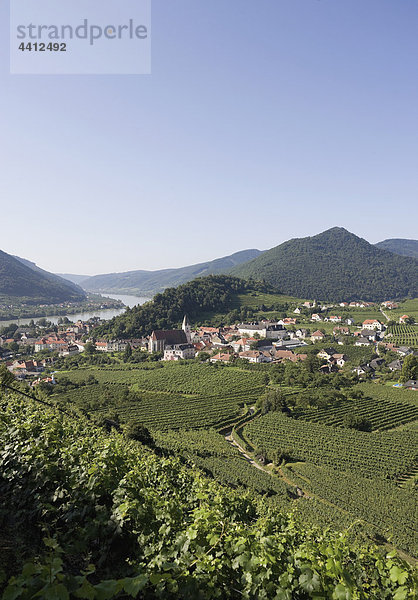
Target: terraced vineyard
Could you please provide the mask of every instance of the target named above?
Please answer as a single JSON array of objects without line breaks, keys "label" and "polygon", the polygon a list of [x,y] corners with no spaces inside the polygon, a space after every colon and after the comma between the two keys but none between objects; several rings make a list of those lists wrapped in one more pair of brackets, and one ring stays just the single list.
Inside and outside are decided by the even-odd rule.
[{"label": "terraced vineyard", "polygon": [[389,327],[388,331],[385,337],[385,340],[391,343],[401,346],[418,347],[418,326],[416,325],[397,324]]},{"label": "terraced vineyard", "polygon": [[182,456],[224,484],[230,487],[248,489],[260,494],[266,494],[274,501],[274,505],[289,508],[288,486],[279,478],[255,468],[247,462],[235,447],[226,442],[224,438],[214,430],[204,431],[183,430],[177,431],[154,432],[154,438],[157,445]]},{"label": "terraced vineyard", "polygon": [[418,402],[412,391],[390,388],[386,386],[365,383],[356,387],[364,393],[365,397],[360,399],[343,401],[333,406],[320,409],[306,409],[300,414],[300,418],[304,420],[333,426],[342,427],[346,416],[350,414],[367,418],[372,424],[373,430],[385,430],[401,426],[418,420]]},{"label": "terraced vineyard", "polygon": [[243,369],[206,364],[157,363],[153,366],[131,367],[87,368],[63,373],[73,381],[77,382],[85,380],[89,375],[93,375],[99,383],[108,384],[126,384],[135,386],[135,389],[150,391],[164,391],[174,393],[208,395],[244,393],[256,389],[263,390],[266,383],[266,375],[259,372],[252,372]]},{"label": "terraced vineyard", "polygon": [[219,484],[182,464],[177,458],[159,456],[140,444],[115,433],[109,434],[84,419],[60,414],[31,400],[1,395],[0,458],[3,467],[0,482],[0,511],[3,516],[1,566],[3,599],[56,598],[89,598],[93,600],[116,598],[219,599],[258,598],[268,600],[317,598],[387,600],[406,600],[414,597],[414,569],[394,553],[350,542],[347,534],[341,535],[310,526],[303,520],[279,510],[269,510],[266,501]]},{"label": "terraced vineyard", "polygon": [[[165,365],[161,368],[143,369],[96,369],[80,370],[65,374],[73,381],[84,381],[88,375],[93,375],[99,383],[85,386],[55,396],[57,401],[65,405],[76,405],[83,409],[101,415],[111,410],[116,410],[122,422],[140,422],[152,429],[205,428],[219,426],[231,422],[240,415],[245,404],[255,403],[265,388],[265,376],[261,373],[229,368],[217,368],[210,365],[193,365]],[[134,391],[137,397],[126,402],[118,397],[112,398],[111,389],[119,390],[121,386]]]},{"label": "terraced vineyard", "polygon": [[318,467],[309,463],[297,463],[286,469],[290,478],[310,493],[319,495],[325,500],[352,514],[354,518],[362,519],[387,539],[391,539],[398,546],[414,555],[417,553],[418,532],[416,518],[418,511],[417,496],[412,489],[401,489],[391,482],[374,479],[366,479],[345,471],[344,475],[328,467]]},{"label": "terraced vineyard", "polygon": [[394,480],[413,469],[416,462],[418,451],[418,435],[414,432],[406,431],[371,433],[328,427],[322,424],[293,419],[278,413],[269,413],[244,427],[244,434],[256,448],[265,448],[271,452],[279,448],[284,449],[295,460],[306,461],[344,471],[353,471],[368,479],[375,477]]}]

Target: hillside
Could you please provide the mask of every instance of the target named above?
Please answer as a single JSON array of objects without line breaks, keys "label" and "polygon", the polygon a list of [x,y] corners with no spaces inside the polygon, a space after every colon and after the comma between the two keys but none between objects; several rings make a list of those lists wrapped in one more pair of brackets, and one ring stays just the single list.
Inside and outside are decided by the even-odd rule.
[{"label": "hillside", "polygon": [[10,393],[8,398],[0,394],[0,404],[3,414],[0,424],[0,460],[4,468],[0,484],[0,511],[2,518],[0,565],[0,594],[7,585],[3,598],[88,598],[94,600],[117,598],[213,599],[222,598],[307,599],[313,597],[341,599],[358,598],[403,600],[413,597],[413,569],[393,552],[385,556],[373,547],[351,543],[346,536],[310,526],[294,516],[268,507],[266,499],[258,501],[254,495],[219,485],[197,469],[189,468],[174,457],[162,457],[122,433],[108,433],[84,417],[62,414],[26,398],[22,401]]},{"label": "hillside", "polygon": [[387,239],[374,245],[380,249],[383,249],[402,256],[406,256],[418,259],[418,240],[410,239],[401,239],[395,238],[393,239]]},{"label": "hillside", "polygon": [[95,337],[126,338],[148,335],[155,329],[169,329],[179,327],[186,313],[193,322],[210,322],[213,317],[218,317],[223,322],[235,322],[235,320],[250,318],[256,310],[256,306],[244,306],[239,297],[242,294],[248,295],[255,294],[253,298],[258,305],[269,301],[274,305],[274,310],[281,310],[280,304],[288,303],[289,298],[270,293],[257,298],[257,292],[273,292],[266,284],[255,282],[248,282],[235,277],[224,275],[211,275],[206,277],[199,278],[175,288],[168,288],[162,293],[155,296],[152,301],[146,303],[127,310],[121,315],[116,317],[95,329]]},{"label": "hillside", "polygon": [[74,292],[80,294],[84,297],[85,293],[83,289],[78,285],[76,281],[72,281],[63,276],[49,272],[39,267],[33,262],[23,258],[16,256],[14,256],[18,261],[27,266],[37,273],[41,274],[45,277],[50,281],[56,283],[60,285],[64,285],[68,286],[74,290]]},{"label": "hillside", "polygon": [[145,296],[151,296],[162,291],[168,287],[174,287],[192,280],[198,277],[227,272],[235,266],[257,257],[261,252],[255,249],[251,249],[238,252],[232,255],[206,262],[180,268],[152,271],[138,270],[121,273],[106,274],[94,276],[78,282],[84,289],[94,292],[122,293]]},{"label": "hillside", "polygon": [[397,255],[380,249],[342,228],[336,227],[315,236],[290,240],[266,252],[254,259],[231,270],[231,274],[245,279],[250,277],[259,280],[263,280],[279,289],[283,293],[329,301],[336,301],[362,299],[368,301],[380,301],[390,298],[397,298],[418,295],[418,260]]},{"label": "hillside", "polygon": [[41,269],[29,261],[12,256],[0,250],[0,295],[11,301],[15,300],[24,302],[50,304],[71,301],[77,302],[85,299],[86,295],[82,289],[74,284],[62,278]]}]

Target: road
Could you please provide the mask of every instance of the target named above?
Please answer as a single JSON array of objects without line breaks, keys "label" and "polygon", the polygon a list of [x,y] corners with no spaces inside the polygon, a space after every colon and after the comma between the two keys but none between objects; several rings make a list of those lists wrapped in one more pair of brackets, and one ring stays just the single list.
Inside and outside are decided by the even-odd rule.
[{"label": "road", "polygon": [[232,431],[229,431],[225,437],[226,441],[230,444],[236,447],[238,450],[248,463],[262,471],[266,471],[266,469],[259,464],[247,454],[245,450],[233,439],[232,435]]}]

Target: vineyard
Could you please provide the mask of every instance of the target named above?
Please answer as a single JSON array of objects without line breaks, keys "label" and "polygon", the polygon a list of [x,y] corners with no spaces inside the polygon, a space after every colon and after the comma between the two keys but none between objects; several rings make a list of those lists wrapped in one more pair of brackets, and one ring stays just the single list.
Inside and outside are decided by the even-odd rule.
[{"label": "vineyard", "polygon": [[64,406],[76,405],[90,413],[98,415],[105,415],[109,410],[116,411],[122,423],[133,422],[140,422],[149,428],[161,430],[183,428],[204,428],[218,426],[239,416],[246,401],[254,402],[257,397],[250,392],[242,395],[219,396],[184,396],[161,391],[157,392],[139,392],[137,400],[126,402],[114,400],[107,393],[109,385],[98,384],[88,386],[62,394],[57,397],[58,402]]},{"label": "vineyard", "polygon": [[[0,398],[2,416],[0,420],[0,463],[3,469],[0,484],[0,514],[11,517],[2,520],[2,540],[0,593],[5,589],[4,599],[57,598],[64,600],[75,598],[102,600],[114,598],[219,599],[259,598],[277,600],[318,598],[388,600],[407,600],[414,595],[414,570],[394,552],[380,551],[375,547],[350,543],[346,534],[335,534],[308,525],[296,516],[270,508],[250,494],[225,487],[183,464],[177,458],[161,456],[115,432],[108,434],[83,418],[69,417],[26,399],[22,401],[10,395]],[[188,439],[194,453],[205,453],[195,433]],[[219,453],[212,433],[202,441],[214,445],[213,457]],[[175,446],[175,434],[169,434],[168,442]],[[228,460],[229,454],[222,451],[218,457]]]},{"label": "vineyard", "polygon": [[259,372],[252,372],[243,369],[206,364],[156,363],[155,366],[135,367],[115,367],[79,369],[65,373],[71,380],[77,382],[85,380],[89,375],[93,375],[99,383],[108,384],[124,384],[133,385],[137,390],[156,391],[163,391],[172,393],[208,395],[244,393],[249,390],[257,389],[262,390],[266,383],[266,375]]},{"label": "vineyard", "polygon": [[418,512],[417,495],[412,490],[400,489],[390,482],[376,479],[372,480],[359,477],[348,472],[343,475],[328,467],[318,467],[309,463],[297,463],[288,467],[289,477],[310,493],[318,494],[325,500],[350,513],[353,519],[357,518],[372,526],[377,531],[387,539],[391,539],[396,545],[411,553],[416,555],[418,534],[416,518]]},{"label": "vineyard", "polygon": [[418,435],[410,431],[371,433],[328,427],[322,424],[297,420],[284,416],[280,413],[269,413],[244,427],[244,434],[255,448],[265,448],[269,453],[282,448],[295,460],[306,461],[344,471],[353,471],[366,478],[381,478],[394,480],[400,476],[411,471],[416,463],[418,448]]},{"label": "vineyard", "polygon": [[[342,400],[326,408],[298,409],[298,419],[287,418],[280,413],[271,413],[255,419],[243,428],[242,437],[254,447],[262,450],[271,458],[276,450],[283,450],[294,460],[307,462],[293,466],[287,480],[271,472],[256,469],[215,430],[238,421],[264,393],[268,380],[268,369],[264,366],[223,367],[198,363],[174,364],[153,363],[144,365],[118,365],[73,370],[57,374],[57,380],[66,391],[54,394],[51,399],[66,409],[76,407],[99,417],[116,412],[122,423],[143,423],[151,432],[157,446],[164,451],[179,457],[190,467],[199,469],[230,489],[262,497],[265,509],[295,511],[306,522],[340,529],[349,528],[351,536],[357,539],[366,537],[392,540],[397,547],[414,554],[414,533],[411,528],[414,500],[413,475],[416,464],[418,432],[418,397],[409,391],[364,381],[352,389],[363,392],[362,398]],[[365,417],[372,422],[373,434],[342,428],[347,414]],[[280,386],[289,395],[303,391],[303,386]],[[299,485],[309,495],[300,498],[294,486]],[[410,482],[405,488],[397,487],[400,481]],[[353,523],[360,518],[361,525]]]},{"label": "vineyard", "polygon": [[251,490],[257,494],[266,495],[274,500],[274,505],[289,509],[288,486],[279,478],[255,468],[246,461],[235,446],[228,444],[222,436],[214,430],[201,431],[181,430],[182,431],[154,432],[154,438],[158,446],[171,451],[187,459],[223,484],[233,488],[241,488],[245,490]]},{"label": "vineyard", "polygon": [[297,416],[304,420],[339,427],[344,426],[344,418],[350,414],[366,418],[371,422],[373,430],[385,430],[401,426],[418,420],[418,402],[411,391],[391,388],[384,386],[368,383],[358,384],[357,389],[362,391],[365,397],[356,400],[348,399],[331,406],[319,409],[306,409]]},{"label": "vineyard", "polygon": [[387,333],[385,337],[386,340],[397,345],[402,346],[414,347],[418,348],[418,325],[395,324],[390,326]]},{"label": "vineyard", "polygon": [[[255,403],[265,388],[265,377],[264,373],[228,368],[217,368],[210,365],[176,365],[168,364],[161,368],[139,369],[116,368],[79,370],[65,374],[73,381],[78,382],[84,381],[88,375],[93,375],[98,382],[54,396],[63,405],[75,405],[91,413],[104,414],[111,409],[116,411],[122,422],[140,422],[152,429],[208,428],[218,426],[232,421],[240,415],[245,405]],[[135,397],[126,401],[116,393],[112,395],[112,389],[119,391],[122,385],[135,392]]]}]

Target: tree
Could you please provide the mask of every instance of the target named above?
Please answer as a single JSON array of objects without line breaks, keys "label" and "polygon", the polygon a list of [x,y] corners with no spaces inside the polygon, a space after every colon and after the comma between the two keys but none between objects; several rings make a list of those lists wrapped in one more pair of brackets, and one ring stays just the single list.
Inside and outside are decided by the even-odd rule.
[{"label": "tree", "polygon": [[126,347],[124,352],[123,359],[124,362],[128,362],[131,360],[132,356],[132,349],[130,344],[128,343]]},{"label": "tree", "polygon": [[124,435],[129,439],[137,441],[149,447],[154,447],[155,445],[154,439],[148,429],[141,423],[128,423],[124,428]]},{"label": "tree", "polygon": [[91,342],[87,342],[85,346],[85,350],[86,354],[91,355],[95,353],[96,351],[95,345]]},{"label": "tree", "polygon": [[283,462],[289,462],[293,460],[292,457],[294,453],[292,448],[278,448],[272,452],[272,460],[274,464],[278,466],[279,465]]},{"label": "tree", "polygon": [[52,323],[48,321],[44,316],[37,321],[37,326],[45,328],[51,325],[52,325]]},{"label": "tree", "polygon": [[265,414],[269,412],[288,412],[288,407],[286,401],[286,397],[283,391],[279,389],[267,391],[262,401],[262,413]]},{"label": "tree", "polygon": [[352,413],[348,413],[344,418],[343,425],[348,428],[353,429],[360,431],[371,432],[372,430],[372,426],[371,422],[367,419],[358,415]]},{"label": "tree", "polygon": [[400,379],[400,382],[404,383],[409,380],[418,380],[418,357],[411,354],[406,356],[403,363]]},{"label": "tree", "polygon": [[14,341],[14,342],[9,343],[8,348],[13,352],[17,352],[19,350],[19,346],[17,342]]},{"label": "tree", "polygon": [[99,424],[103,427],[109,432],[110,432],[112,428],[115,428],[118,432],[120,429],[120,419],[118,413],[115,411],[111,411],[107,413],[100,419],[100,420]]}]

